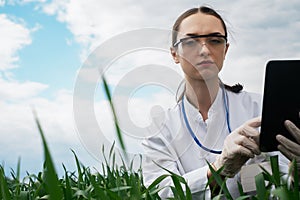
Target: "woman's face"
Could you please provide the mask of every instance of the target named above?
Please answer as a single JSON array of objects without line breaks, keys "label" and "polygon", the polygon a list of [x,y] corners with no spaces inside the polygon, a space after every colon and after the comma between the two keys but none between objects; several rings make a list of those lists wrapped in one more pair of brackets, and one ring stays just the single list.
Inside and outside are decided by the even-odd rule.
[{"label": "woman's face", "polygon": [[[213,78],[217,78],[219,72],[222,68],[226,53],[228,49],[229,45],[226,41],[222,41],[225,43],[216,45],[213,40],[206,37],[200,37],[191,41],[196,41],[197,45],[192,46],[187,39],[186,41],[180,42],[177,48],[172,48],[171,51],[173,57],[176,63],[180,63],[183,70],[185,74],[186,78],[190,79],[203,80],[208,80]],[[211,35],[209,34],[225,35],[224,29],[220,20],[214,16],[201,13],[197,13],[190,16],[184,19],[181,23],[179,29],[179,33],[177,37],[177,41],[183,38],[185,38],[191,35]]]}]

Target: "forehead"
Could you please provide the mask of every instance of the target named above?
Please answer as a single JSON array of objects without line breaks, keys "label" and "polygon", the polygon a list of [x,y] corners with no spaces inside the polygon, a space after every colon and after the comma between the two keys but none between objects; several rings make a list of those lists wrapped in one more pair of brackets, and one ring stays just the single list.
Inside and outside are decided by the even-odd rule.
[{"label": "forehead", "polygon": [[184,19],[181,23],[179,29],[180,34],[186,35],[187,34],[195,34],[202,35],[212,33],[221,33],[223,36],[225,33],[225,31],[222,25],[222,24],[221,20],[216,17],[215,16],[201,13],[197,13],[192,15],[191,15]]}]

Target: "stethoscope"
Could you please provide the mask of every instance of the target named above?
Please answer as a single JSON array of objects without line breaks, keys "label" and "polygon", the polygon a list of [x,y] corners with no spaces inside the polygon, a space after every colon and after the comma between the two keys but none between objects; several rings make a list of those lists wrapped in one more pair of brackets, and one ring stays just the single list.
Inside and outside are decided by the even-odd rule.
[{"label": "stethoscope", "polygon": [[[220,154],[223,152],[220,150],[216,150],[210,149],[201,144],[201,143],[196,136],[191,128],[190,124],[189,124],[185,110],[184,101],[184,94],[182,97],[182,103],[181,101],[182,107],[181,105],[182,109],[183,116],[185,123],[186,127],[196,143],[199,147],[208,152],[216,154]],[[226,93],[225,88],[223,84],[221,84],[222,93],[223,101],[225,109],[226,115],[226,122],[229,133],[231,133],[231,129],[229,119],[229,113],[228,98],[227,91]]]}]

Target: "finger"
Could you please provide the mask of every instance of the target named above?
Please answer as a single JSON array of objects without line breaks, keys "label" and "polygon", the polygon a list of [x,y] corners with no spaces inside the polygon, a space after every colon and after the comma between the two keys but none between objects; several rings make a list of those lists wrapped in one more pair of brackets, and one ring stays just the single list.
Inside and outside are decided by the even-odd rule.
[{"label": "finger", "polygon": [[243,138],[245,138],[245,136],[237,135],[233,138],[229,138],[225,139],[228,141],[229,140],[231,142],[226,142],[225,140],[224,148],[226,151],[222,151],[222,155],[225,152],[227,153],[226,157],[233,159],[232,158],[236,157],[240,158],[240,156],[251,157],[251,158],[255,156],[254,155],[253,152],[242,145],[241,146]]},{"label": "finger", "polygon": [[250,126],[251,127],[257,128],[261,126],[261,117],[259,116],[260,117],[256,117],[247,121],[246,124]]},{"label": "finger", "polygon": [[258,138],[260,134],[256,129],[250,126],[246,125],[244,125],[240,130],[240,134],[245,136],[247,137],[251,137],[257,139],[258,139]]},{"label": "finger", "polygon": [[261,152],[258,145],[254,140],[254,139],[243,136],[241,137],[237,140],[237,144],[242,146],[249,150],[253,153],[257,155],[259,155]]},{"label": "finger", "polygon": [[242,145],[253,152],[254,154],[259,155],[261,152],[258,144],[251,138],[246,138],[248,139],[244,140]]},{"label": "finger", "polygon": [[288,120],[287,119],[284,123],[286,128],[287,128],[287,129],[296,140],[299,144],[300,142],[300,129],[298,128],[297,127],[295,124]]},{"label": "finger", "polygon": [[291,161],[296,157],[288,150],[282,145],[278,145],[277,147],[280,152]]},{"label": "finger", "polygon": [[[255,156],[253,152],[247,148],[241,145],[238,145],[238,148],[237,148],[235,153],[239,155],[248,157],[249,158],[254,158],[254,156]],[[240,157],[239,158],[240,160]]]},{"label": "finger", "polygon": [[296,155],[300,156],[300,145],[292,141],[281,135],[277,135],[276,138],[277,140],[280,144],[281,145],[290,152],[291,152]]}]

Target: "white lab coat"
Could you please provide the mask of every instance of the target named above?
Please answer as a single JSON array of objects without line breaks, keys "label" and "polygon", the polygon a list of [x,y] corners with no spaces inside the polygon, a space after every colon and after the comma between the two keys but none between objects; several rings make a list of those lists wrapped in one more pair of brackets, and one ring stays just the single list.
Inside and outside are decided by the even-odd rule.
[{"label": "white lab coat", "polygon": [[[207,173],[208,167],[206,160],[210,163],[214,162],[216,155],[203,150],[195,142],[188,131],[184,122],[181,107],[181,100],[175,107],[160,115],[153,120],[155,125],[150,128],[151,135],[143,141],[143,146],[145,150],[145,160],[143,164],[143,173],[145,185],[149,185],[159,176],[168,173],[156,165],[153,161],[165,168],[184,177],[186,180],[193,194],[193,199],[203,199],[204,194],[206,199],[211,199],[209,187],[205,189],[207,182]],[[211,149],[218,150],[222,150],[224,140],[229,133],[226,122],[225,109],[221,87],[216,98],[208,112],[208,119],[203,121],[202,117],[198,110],[184,98],[185,110],[190,126],[200,142],[205,146]],[[243,91],[237,94],[226,90],[228,98],[229,116],[230,124],[232,131],[239,127],[248,120],[261,115],[261,99],[260,95]],[[235,177],[227,180],[227,185],[231,194],[235,198],[239,196],[237,182],[240,178],[239,172]],[[288,171],[288,160],[281,155],[279,157],[281,170],[285,173]],[[247,161],[247,163],[260,162],[264,160],[267,155],[263,154]],[[160,194],[162,198],[171,197],[173,192],[169,189],[163,189]],[[172,179],[166,179],[160,186],[172,185]]]}]

